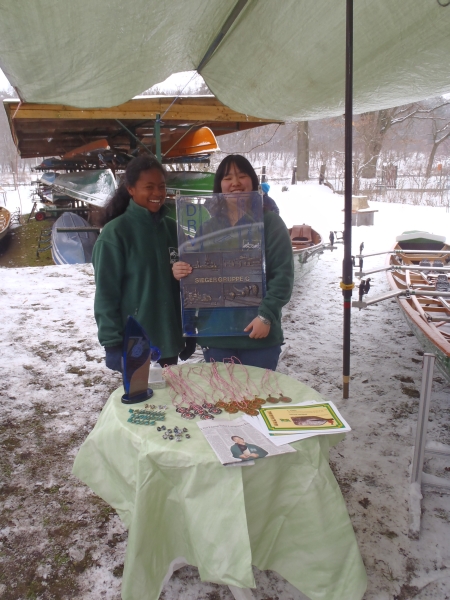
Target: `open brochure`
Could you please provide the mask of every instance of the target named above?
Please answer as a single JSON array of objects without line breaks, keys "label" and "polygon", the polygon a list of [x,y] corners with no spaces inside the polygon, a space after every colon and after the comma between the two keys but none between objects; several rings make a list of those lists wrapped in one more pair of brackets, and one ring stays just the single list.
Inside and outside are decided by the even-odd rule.
[{"label": "open brochure", "polygon": [[314,436],[348,432],[352,430],[334,404],[329,401],[318,402],[313,400],[293,405],[272,406],[261,409],[260,414],[254,417],[246,415],[242,418],[276,445],[280,446]]},{"label": "open brochure", "polygon": [[241,418],[238,418],[232,421],[228,421],[215,419],[214,421],[199,421],[197,424],[219,459],[223,465],[236,464],[244,465],[253,460],[291,452],[295,452],[295,448],[285,445],[281,448],[272,443],[269,439],[265,438],[259,430],[255,429],[252,425]]}]

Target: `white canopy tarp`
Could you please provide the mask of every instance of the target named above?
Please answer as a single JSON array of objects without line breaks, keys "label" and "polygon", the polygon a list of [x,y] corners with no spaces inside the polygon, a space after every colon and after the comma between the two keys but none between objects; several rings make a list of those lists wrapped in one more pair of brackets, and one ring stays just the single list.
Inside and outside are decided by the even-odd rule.
[{"label": "white canopy tarp", "polygon": [[[42,103],[58,103],[90,108],[119,105],[176,72],[196,69],[236,4],[236,0],[111,0],[105,2],[86,0],[0,0],[0,66],[24,101]],[[286,120],[306,120],[342,114],[344,110],[345,52],[345,0],[249,0],[201,74],[217,98],[234,110],[257,117]],[[437,0],[354,0],[354,112],[360,112],[394,106],[450,92],[450,7],[441,7]]]}]

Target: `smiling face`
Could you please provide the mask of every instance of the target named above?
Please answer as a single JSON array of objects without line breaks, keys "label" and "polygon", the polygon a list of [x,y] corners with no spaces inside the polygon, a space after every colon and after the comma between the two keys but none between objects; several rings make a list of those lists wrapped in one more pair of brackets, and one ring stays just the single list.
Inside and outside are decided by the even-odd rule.
[{"label": "smiling face", "polygon": [[222,193],[228,193],[251,192],[253,188],[253,184],[250,175],[240,170],[235,163],[231,163],[228,173],[221,179],[221,189]]},{"label": "smiling face", "polygon": [[164,203],[166,196],[166,183],[163,173],[158,169],[152,169],[141,172],[139,178],[133,186],[127,187],[127,190],[133,199],[135,203],[153,213],[157,213]]}]

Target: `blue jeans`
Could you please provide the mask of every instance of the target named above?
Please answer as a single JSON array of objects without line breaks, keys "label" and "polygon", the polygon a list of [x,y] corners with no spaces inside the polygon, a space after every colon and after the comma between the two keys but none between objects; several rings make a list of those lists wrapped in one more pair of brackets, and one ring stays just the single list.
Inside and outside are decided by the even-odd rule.
[{"label": "blue jeans", "polygon": [[255,349],[243,349],[203,348],[204,357],[206,362],[213,360],[216,362],[223,362],[224,359],[234,357],[238,358],[243,365],[258,367],[275,371],[277,366],[279,357],[281,352],[281,345],[271,347]]}]

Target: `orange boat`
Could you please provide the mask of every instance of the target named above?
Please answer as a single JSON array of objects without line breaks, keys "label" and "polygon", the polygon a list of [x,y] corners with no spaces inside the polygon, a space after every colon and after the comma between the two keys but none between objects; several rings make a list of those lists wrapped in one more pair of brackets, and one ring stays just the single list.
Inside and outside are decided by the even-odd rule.
[{"label": "orange boat", "polygon": [[164,159],[187,156],[191,156],[213,152],[219,150],[217,141],[211,129],[207,127],[202,127],[194,131],[190,131],[184,135],[179,134],[178,142],[174,137],[162,143],[162,153]]},{"label": "orange boat", "polygon": [[100,139],[78,147],[70,151],[63,155],[62,159],[64,160],[71,159],[77,156],[87,154],[98,151],[106,150],[110,150],[110,145],[106,139]]}]

